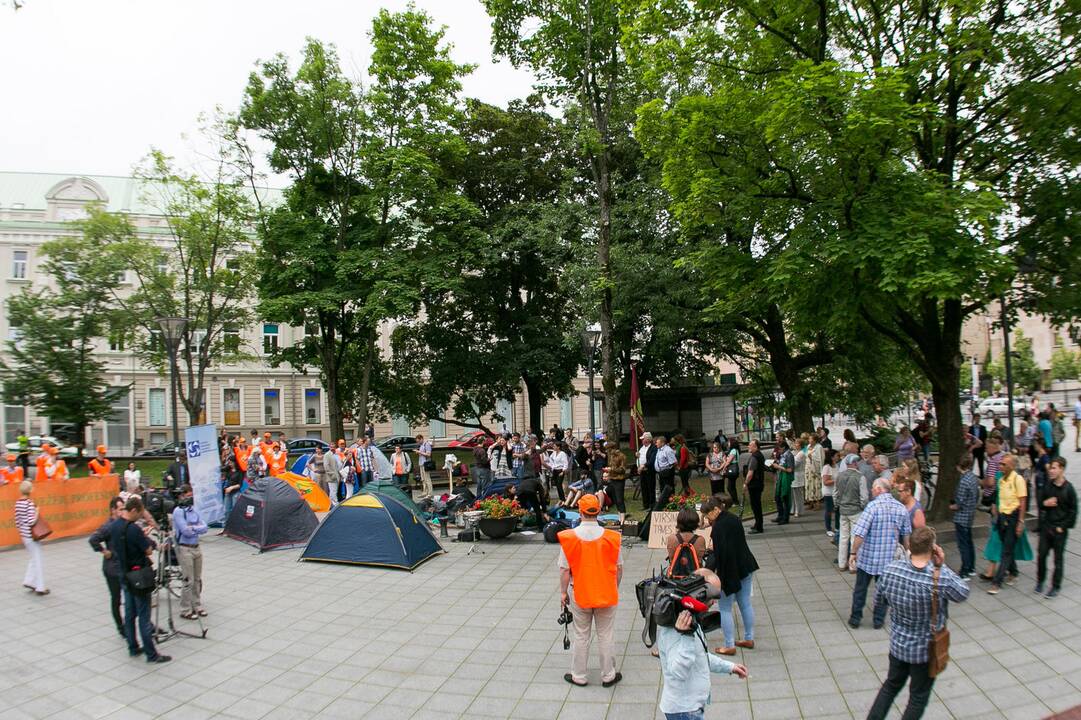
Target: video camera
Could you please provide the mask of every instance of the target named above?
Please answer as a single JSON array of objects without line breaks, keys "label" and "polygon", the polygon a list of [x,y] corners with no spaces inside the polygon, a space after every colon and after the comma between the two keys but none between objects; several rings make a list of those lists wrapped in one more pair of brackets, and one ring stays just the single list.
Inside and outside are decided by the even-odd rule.
[{"label": "video camera", "polygon": [[163,490],[153,489],[148,489],[144,494],[143,498],[144,506],[154,520],[160,525],[164,526],[167,522],[176,504],[170,494]]},{"label": "video camera", "polygon": [[700,627],[705,634],[720,627],[720,612],[709,610],[708,584],[701,575],[694,574],[684,578],[672,578],[664,576],[655,576],[639,582],[636,587],[639,609],[646,621],[643,631],[643,642],[651,648],[655,640],[655,626],[674,627],[679,616],[685,610],[690,611],[696,623],[691,628]]}]

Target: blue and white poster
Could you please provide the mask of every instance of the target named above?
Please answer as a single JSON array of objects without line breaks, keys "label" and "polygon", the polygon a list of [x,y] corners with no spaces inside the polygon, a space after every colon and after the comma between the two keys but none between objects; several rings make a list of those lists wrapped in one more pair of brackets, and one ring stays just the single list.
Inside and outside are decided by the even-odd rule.
[{"label": "blue and white poster", "polygon": [[194,508],[206,524],[221,524],[224,519],[224,509],[221,488],[221,469],[217,441],[216,425],[208,424],[189,427],[185,429],[185,444],[187,460],[194,497]]}]

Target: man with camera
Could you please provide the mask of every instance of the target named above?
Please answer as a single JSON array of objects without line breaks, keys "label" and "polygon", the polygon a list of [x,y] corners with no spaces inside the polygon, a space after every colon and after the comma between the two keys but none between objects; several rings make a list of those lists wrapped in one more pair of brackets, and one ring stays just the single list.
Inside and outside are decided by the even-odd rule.
[{"label": "man with camera", "polygon": [[185,619],[194,619],[198,616],[206,617],[207,613],[201,606],[202,572],[202,554],[199,544],[199,537],[207,532],[208,528],[193,507],[193,492],[190,485],[180,486],[177,504],[172,513],[172,520],[177,545],[176,550],[177,560],[186,581],[183,586],[181,594],[181,617]]},{"label": "man with camera", "polygon": [[[134,657],[144,652],[148,663],[162,663],[171,661],[171,657],[158,653],[155,647],[150,617],[152,592],[154,588],[151,554],[156,546],[135,523],[143,517],[144,509],[142,500],[136,495],[128,499],[120,516],[121,521],[112,524],[109,546],[116,555],[120,571],[121,586],[124,592],[125,617],[124,624],[130,655]],[[139,647],[136,635],[136,619],[138,619],[138,630],[144,645]]]},{"label": "man with camera", "polygon": [[[662,675],[664,681],[659,708],[665,714],[666,720],[702,720],[705,716],[705,705],[710,703],[710,673],[731,674],[746,680],[748,673],[746,666],[729,662],[707,651],[704,636],[698,622],[699,612],[681,610],[673,626],[658,625],[657,637]],[[706,605],[691,603],[705,612]]]},{"label": "man with camera", "polygon": [[[619,600],[618,585],[622,576],[621,534],[603,528],[596,522],[601,509],[599,500],[595,495],[586,494],[577,502],[582,521],[578,527],[560,532],[558,538],[561,548],[559,559],[561,598],[564,609],[569,608],[573,616],[574,635],[571,672],[564,675],[564,681],[579,686],[587,685],[587,663],[593,626],[595,625],[600,657],[602,686],[611,687],[622,679],[622,674],[616,671],[614,645],[614,621]],[[573,586],[573,600],[569,591]]]}]

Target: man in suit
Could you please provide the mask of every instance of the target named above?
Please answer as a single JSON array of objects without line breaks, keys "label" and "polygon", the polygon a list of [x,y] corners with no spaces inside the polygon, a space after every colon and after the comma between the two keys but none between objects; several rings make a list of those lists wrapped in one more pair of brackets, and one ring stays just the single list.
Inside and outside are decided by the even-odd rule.
[{"label": "man in suit", "polygon": [[988,435],[986,427],[980,423],[980,414],[973,414],[972,423],[968,428],[968,432],[974,439],[979,441],[978,445],[972,449],[973,459],[977,462],[979,471],[979,477],[983,477],[985,464],[985,445]]},{"label": "man in suit", "polygon": [[177,456],[175,461],[169,465],[164,478],[164,488],[173,497],[178,497],[177,492],[180,486],[191,483],[190,472],[186,459],[186,454],[182,453]]}]

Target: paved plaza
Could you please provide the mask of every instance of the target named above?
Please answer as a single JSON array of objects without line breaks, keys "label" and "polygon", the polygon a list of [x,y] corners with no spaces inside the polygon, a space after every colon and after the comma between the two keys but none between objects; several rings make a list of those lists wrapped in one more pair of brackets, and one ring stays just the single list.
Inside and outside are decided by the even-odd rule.
[{"label": "paved plaza", "polygon": [[[633,583],[661,565],[662,553],[637,545],[624,547],[625,569],[617,628],[617,657],[625,679],[612,689],[602,689],[594,655],[589,688],[573,688],[561,679],[569,663],[558,624],[557,548],[532,535],[479,544],[486,554],[467,554],[469,546],[455,544],[413,573],[296,561],[299,549],[261,554],[234,540],[212,535],[205,540],[205,603],[209,613],[207,639],[174,639],[161,646],[175,661],[156,667],[130,657],[112,625],[99,559],[81,539],[53,542],[44,548],[50,596],[38,598],[19,587],[27,556],[22,549],[0,553],[0,633],[4,670],[0,675],[0,718],[278,718],[296,720],[307,718],[487,718],[633,720],[659,717],[660,669],[640,641],[641,623],[633,598]],[[846,627],[853,575],[838,572],[829,561],[836,556],[815,514],[750,540],[761,567],[754,586],[757,650],[739,652],[751,671],[749,681],[715,675],[709,719],[864,718],[887,666],[887,631]],[[951,608],[952,664],[936,684],[927,718],[1040,718],[1081,703],[1081,567],[1076,539],[1062,596],[1050,601],[1031,594],[1035,563],[1023,563],[1020,584],[991,597],[975,586],[969,603]],[[955,548],[948,546],[951,564],[956,565]]]}]

